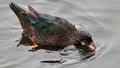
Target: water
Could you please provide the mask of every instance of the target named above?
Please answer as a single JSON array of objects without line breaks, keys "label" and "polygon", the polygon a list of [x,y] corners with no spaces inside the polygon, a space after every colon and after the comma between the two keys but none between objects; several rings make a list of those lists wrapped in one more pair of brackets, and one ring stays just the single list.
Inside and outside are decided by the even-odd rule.
[{"label": "water", "polygon": [[[119,32],[120,26],[119,22],[120,20],[120,8],[117,6],[120,6],[120,1],[118,0],[1,0],[0,3],[0,68],[23,68],[27,67],[32,68],[41,68],[39,67],[46,68],[74,68],[72,67],[81,68],[118,68],[120,67],[119,62],[120,64],[119,56],[120,58],[119,50],[120,52],[120,45],[119,47],[120,38],[119,33],[120,35],[120,30]],[[28,52],[28,51],[30,48],[30,46],[21,46],[17,47],[18,41],[15,41],[21,38],[22,31],[21,27],[17,18],[8,5],[11,2],[13,2],[18,4],[24,8],[28,9],[27,8],[27,5],[30,5],[34,7],[38,12],[45,13],[52,15],[61,17],[66,19],[72,23],[79,29],[81,29],[90,32],[96,45],[98,45],[97,47],[96,54],[90,58],[85,60],[79,60],[79,55],[77,55],[77,50],[74,50],[74,49],[73,45],[66,49],[69,49],[67,53],[68,54],[70,54],[66,56],[62,56],[58,53],[65,53],[61,51],[51,51],[43,49],[39,50],[35,52]],[[45,63],[39,61],[43,61],[47,60],[54,60],[57,62],[49,63]],[[60,62],[55,60],[63,60]],[[71,49],[72,47],[72,51]]]}]

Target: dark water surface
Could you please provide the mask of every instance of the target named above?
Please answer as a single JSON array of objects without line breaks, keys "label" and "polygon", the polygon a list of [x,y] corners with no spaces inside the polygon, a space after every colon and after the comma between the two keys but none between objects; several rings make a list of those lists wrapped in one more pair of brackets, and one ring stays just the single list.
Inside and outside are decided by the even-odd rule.
[{"label": "dark water surface", "polygon": [[[119,32],[120,26],[120,1],[118,0],[0,0],[0,68],[41,68],[39,67],[46,68],[74,68],[72,67],[79,68],[118,68],[120,67],[119,63],[120,63],[119,57],[120,57],[119,51],[120,53],[120,44],[119,46],[120,38],[120,30]],[[18,48],[17,46],[20,42],[20,40],[22,36],[22,29],[17,18],[10,8],[9,7],[9,2],[13,2],[18,4],[24,8],[27,9],[27,5],[31,5],[32,6],[37,10],[42,13],[46,13],[52,15],[61,17],[66,19],[72,23],[79,29],[84,30],[90,32],[97,47],[95,55],[87,59],[83,60],[80,59],[86,58],[85,57],[79,54],[78,50],[73,46],[72,45],[63,49],[63,50],[54,51],[43,49],[41,49],[35,52],[31,52],[27,51],[32,47],[28,46],[24,46],[22,43]]]}]

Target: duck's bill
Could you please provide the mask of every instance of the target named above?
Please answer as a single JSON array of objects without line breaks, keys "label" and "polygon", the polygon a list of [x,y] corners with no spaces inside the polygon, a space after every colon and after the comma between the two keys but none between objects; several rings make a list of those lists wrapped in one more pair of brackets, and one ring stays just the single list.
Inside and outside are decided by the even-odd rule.
[{"label": "duck's bill", "polygon": [[14,12],[18,17],[20,13],[25,13],[25,10],[21,8],[21,7],[16,4],[11,2],[11,4],[9,4],[10,7]]},{"label": "duck's bill", "polygon": [[96,50],[96,46],[92,43],[90,43],[89,48],[91,51],[95,51]]}]

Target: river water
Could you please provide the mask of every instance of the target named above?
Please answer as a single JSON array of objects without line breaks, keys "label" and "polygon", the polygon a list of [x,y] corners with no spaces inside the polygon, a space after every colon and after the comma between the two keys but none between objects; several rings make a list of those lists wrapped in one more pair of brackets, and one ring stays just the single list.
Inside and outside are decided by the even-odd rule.
[{"label": "river water", "polygon": [[[119,46],[120,38],[120,30],[119,32],[120,26],[120,1],[118,0],[0,0],[0,68],[27,68],[25,67],[32,68],[41,68],[39,67],[46,68],[74,68],[72,67],[79,68],[119,68],[120,58],[119,60],[120,54],[119,55],[120,48],[120,44]],[[76,26],[78,29],[88,31],[92,36],[93,40],[97,47],[96,54],[93,56],[85,60],[80,60],[81,56],[77,54],[77,51],[73,49],[75,48],[72,46],[65,48],[68,49],[67,54],[66,56],[66,52],[62,57],[59,53],[65,53],[61,51],[53,51],[42,49],[39,50],[35,52],[29,52],[30,46],[23,46],[21,43],[21,46],[17,47],[17,45],[21,42],[19,41],[22,36],[22,29],[17,18],[10,8],[9,7],[10,2],[13,2],[20,5],[21,6],[25,9],[28,9],[26,5],[30,5],[34,8],[39,12],[43,13],[64,18]],[[44,63],[39,61],[46,61],[51,60],[57,60],[56,62],[57,63]],[[62,60],[62,62],[57,62],[57,61]]]}]

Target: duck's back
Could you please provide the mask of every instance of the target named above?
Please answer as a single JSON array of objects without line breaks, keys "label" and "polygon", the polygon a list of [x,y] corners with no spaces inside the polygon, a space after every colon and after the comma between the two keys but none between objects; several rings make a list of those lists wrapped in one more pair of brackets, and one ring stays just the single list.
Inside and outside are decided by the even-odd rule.
[{"label": "duck's back", "polygon": [[31,13],[28,14],[28,17],[31,23],[33,23],[32,25],[34,29],[34,35],[33,35],[35,40],[39,43],[43,45],[62,46],[67,46],[69,44],[74,43],[74,38],[75,40],[74,36],[76,32],[77,34],[77,29],[73,26],[75,25],[73,25],[66,20],[62,18],[53,16],[47,14],[43,14],[39,13],[30,6],[29,5],[29,9]]},{"label": "duck's back", "polygon": [[62,18],[58,17],[51,16],[46,14],[40,14],[39,13],[38,18],[39,21],[34,24],[33,25],[35,29],[35,34],[36,40],[40,43],[44,45],[61,46],[66,46],[71,44],[75,42],[73,39],[74,38],[71,38],[77,31],[75,27],[73,26],[75,25],[73,25],[66,20]]}]

